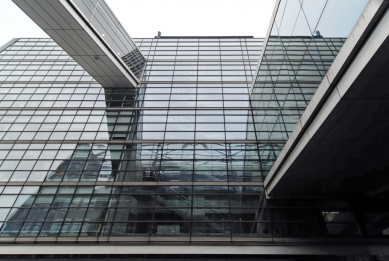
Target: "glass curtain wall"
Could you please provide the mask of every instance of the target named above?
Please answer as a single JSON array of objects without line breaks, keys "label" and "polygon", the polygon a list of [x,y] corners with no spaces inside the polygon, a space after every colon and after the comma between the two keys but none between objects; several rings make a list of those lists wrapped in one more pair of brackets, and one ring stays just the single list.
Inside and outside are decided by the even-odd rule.
[{"label": "glass curtain wall", "polygon": [[177,241],[183,242],[206,241],[230,242],[234,241],[269,242],[298,239],[311,242],[312,238],[327,240],[341,237],[355,240],[367,237],[387,237],[389,205],[385,199],[366,200],[356,199],[299,199],[265,200],[262,180],[270,163],[264,155],[273,155],[273,147],[282,143],[277,139],[262,138],[262,132],[271,137],[272,131],[258,131],[250,121],[270,116],[256,107],[252,112],[251,106],[266,99],[260,95],[248,100],[253,75],[262,47],[263,39],[245,38],[158,38],[154,39],[135,39],[148,61],[142,84],[136,91],[123,88],[103,88],[98,84],[60,48],[51,39],[20,39],[0,53],[0,158],[0,237],[10,243],[17,238],[32,242],[39,240],[54,242]]},{"label": "glass curtain wall", "polygon": [[148,57],[148,65],[141,87],[137,89],[115,88],[102,88],[50,39],[20,39],[1,53],[2,131],[2,148],[1,181],[5,186],[1,198],[2,224],[1,233],[2,237],[45,237],[60,241],[63,237],[76,240],[80,237],[135,237],[142,241],[163,236],[188,240],[210,236],[231,239],[233,233],[251,233],[256,225],[240,223],[256,216],[264,197],[256,139],[247,140],[247,118],[252,117],[248,93],[254,69],[259,56],[263,40],[250,38],[216,39],[138,39],[139,45]]},{"label": "glass curtain wall", "polygon": [[266,162],[263,167],[263,175],[267,175],[302,115],[343,45],[368,1],[364,0],[353,1],[349,0],[339,2],[335,0],[279,0],[276,13],[269,35],[266,40],[263,54],[260,59],[252,89],[250,93],[252,102],[255,131],[259,140],[269,140],[268,144],[264,145],[267,149],[259,152],[262,162]]}]

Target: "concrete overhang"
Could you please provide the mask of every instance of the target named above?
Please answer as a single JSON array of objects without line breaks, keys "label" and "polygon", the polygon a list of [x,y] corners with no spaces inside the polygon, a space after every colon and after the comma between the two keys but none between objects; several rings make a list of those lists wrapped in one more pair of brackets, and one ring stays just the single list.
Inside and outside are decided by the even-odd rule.
[{"label": "concrete overhang", "polygon": [[389,191],[389,108],[389,24],[388,1],[382,0],[370,0],[354,28],[322,82],[270,172],[265,181],[266,195],[271,198],[294,197],[320,197],[324,196],[345,197],[358,195],[366,197],[373,196],[379,196]]},{"label": "concrete overhang", "polygon": [[124,62],[114,52],[91,24],[85,18],[75,5],[71,1],[63,0],[12,0],[20,8],[39,26],[78,63],[98,82],[104,87],[136,87],[139,81]]}]

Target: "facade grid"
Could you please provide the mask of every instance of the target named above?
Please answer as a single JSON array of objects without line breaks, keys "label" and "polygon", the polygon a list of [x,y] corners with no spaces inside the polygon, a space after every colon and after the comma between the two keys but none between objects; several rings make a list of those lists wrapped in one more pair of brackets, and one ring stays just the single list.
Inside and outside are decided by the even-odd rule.
[{"label": "facade grid", "polygon": [[[296,199],[274,200],[265,198],[263,180],[312,95],[325,71],[326,62],[334,58],[342,39],[317,39],[326,45],[323,55],[312,61],[323,66],[323,70],[311,70],[312,58],[300,60],[297,87],[284,86],[282,77],[290,78],[292,59],[281,63],[277,55],[277,43],[267,45],[276,47],[271,56],[266,54],[264,66],[256,80],[256,89],[251,93],[250,87],[264,39],[246,38],[179,38],[155,39],[134,39],[147,59],[147,65],[140,87],[136,89],[102,87],[58,46],[51,39],[19,39],[0,53],[1,133],[0,197],[1,239],[7,243],[21,237],[33,240],[80,242],[86,239],[90,241],[205,241],[259,241],[272,242],[280,238],[305,240],[318,239],[386,237],[382,232],[387,226],[388,204],[384,199],[374,201],[354,199]],[[298,51],[301,45],[307,46],[304,37],[287,41],[290,47],[290,54],[301,55]],[[277,70],[276,81],[273,72]]]},{"label": "facade grid", "polygon": [[162,36],[160,32],[153,38],[131,38],[104,0],[12,0],[48,34],[50,38],[14,38],[0,49],[0,258],[150,258],[215,258],[229,260],[253,257],[257,260],[327,260],[358,261],[388,260],[389,212],[387,166],[387,114],[388,51],[389,0],[277,0],[266,38],[235,36]]}]

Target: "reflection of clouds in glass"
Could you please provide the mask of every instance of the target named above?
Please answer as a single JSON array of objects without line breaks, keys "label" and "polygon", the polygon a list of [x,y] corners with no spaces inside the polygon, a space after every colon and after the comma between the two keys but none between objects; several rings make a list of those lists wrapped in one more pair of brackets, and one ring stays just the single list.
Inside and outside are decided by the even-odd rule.
[{"label": "reflection of clouds in glass", "polygon": [[166,129],[168,131],[194,131],[194,126],[196,125],[189,123],[170,123],[172,124],[167,124]]},{"label": "reflection of clouds in glass", "polygon": [[327,4],[318,24],[316,30],[320,31],[321,35],[325,37],[348,37],[355,24],[360,16],[368,1],[369,0],[344,0],[340,1],[334,0],[328,0]]},{"label": "reflection of clouds in glass", "polygon": [[290,36],[293,30],[297,16],[298,16],[300,9],[300,4],[299,0],[283,0],[280,4],[280,8],[275,20],[278,30],[274,32],[271,34],[285,36]]},{"label": "reflection of clouds in glass", "polygon": [[163,140],[164,138],[164,132],[162,131],[160,132],[156,131],[152,132],[148,132],[144,131],[145,132],[138,132],[137,135],[137,139],[140,140]]},{"label": "reflection of clouds in glass", "polygon": [[294,36],[300,36],[304,35],[309,36],[311,35],[311,32],[306,19],[303,11],[300,8],[300,11],[295,22],[295,24],[291,35]]},{"label": "reflection of clouds in glass", "polygon": [[[247,138],[263,140],[281,140],[286,142],[296,123],[301,114],[305,109],[322,80],[362,12],[367,0],[347,1],[325,0],[281,0],[267,44],[251,96],[255,116],[254,120],[255,124],[248,124],[249,131],[256,131],[256,137],[248,131]],[[274,147],[264,151],[272,150],[273,154],[263,155],[263,159],[268,158],[269,165],[263,173],[267,173],[283,146],[279,148]],[[226,124],[226,130],[229,135],[234,130],[239,133],[239,128],[230,124]],[[234,106],[225,99],[225,106]],[[255,125],[255,129],[251,126]]]},{"label": "reflection of clouds in glass", "polygon": [[165,139],[170,140],[193,140],[194,138],[194,132],[183,131],[181,132],[171,132],[168,130],[167,130],[165,135]]},{"label": "reflection of clouds in glass", "polygon": [[271,35],[288,36],[309,36],[316,35],[316,31],[319,31],[321,36],[328,37],[348,37],[348,36],[362,12],[368,1],[369,0],[344,0],[340,1],[334,0],[303,0],[302,9],[299,0],[284,0],[280,2]]},{"label": "reflection of clouds in glass", "polygon": [[318,0],[312,1],[306,0],[308,1],[304,1],[302,6],[303,8],[304,15],[307,21],[311,34],[315,34],[316,27],[320,18],[324,8],[328,1],[329,0]]}]

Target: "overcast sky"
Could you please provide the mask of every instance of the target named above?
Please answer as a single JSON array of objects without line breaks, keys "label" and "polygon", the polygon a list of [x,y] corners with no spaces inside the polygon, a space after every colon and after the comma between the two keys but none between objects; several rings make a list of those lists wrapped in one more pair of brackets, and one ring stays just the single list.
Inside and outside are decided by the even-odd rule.
[{"label": "overcast sky", "polygon": [[[162,36],[249,36],[264,37],[267,31],[270,17],[274,7],[275,0],[158,0],[106,0],[106,1],[132,38],[143,37],[154,37],[158,31],[162,31]],[[13,38],[24,37],[47,37],[47,35],[33,22],[10,0],[0,0],[0,47]]]}]

